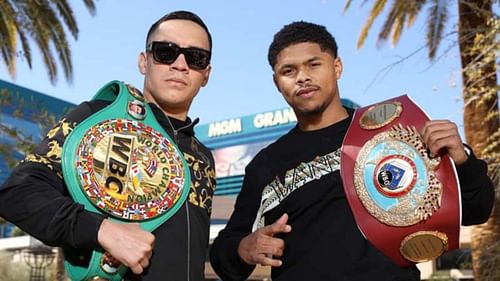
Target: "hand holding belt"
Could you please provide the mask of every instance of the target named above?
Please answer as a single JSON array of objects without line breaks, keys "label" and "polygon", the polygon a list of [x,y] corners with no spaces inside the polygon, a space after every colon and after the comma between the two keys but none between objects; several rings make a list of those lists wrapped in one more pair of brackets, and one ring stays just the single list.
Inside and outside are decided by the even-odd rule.
[{"label": "hand holding belt", "polygon": [[453,162],[447,155],[435,158],[430,158],[419,132],[429,118],[408,96],[404,95],[378,104],[357,109],[342,145],[341,162],[341,174],[346,195],[358,226],[362,233],[375,247],[401,266],[407,266],[433,259],[445,252],[459,247],[460,211],[460,196],[458,180]]},{"label": "hand holding belt", "polygon": [[[112,81],[100,89],[93,99],[102,99],[112,101],[110,105],[92,115],[77,125],[67,138],[63,147],[62,158],[63,175],[71,196],[77,202],[84,205],[86,210],[107,215],[111,220],[124,223],[137,221],[143,229],[151,232],[177,212],[188,196],[190,181],[190,171],[182,153],[157,121],[140,91],[129,85],[116,81]],[[127,268],[109,254],[94,250],[88,267],[74,263],[80,253],[66,250],[64,254],[72,259],[65,259],[65,265],[71,280],[102,280],[117,281],[121,280]]]}]

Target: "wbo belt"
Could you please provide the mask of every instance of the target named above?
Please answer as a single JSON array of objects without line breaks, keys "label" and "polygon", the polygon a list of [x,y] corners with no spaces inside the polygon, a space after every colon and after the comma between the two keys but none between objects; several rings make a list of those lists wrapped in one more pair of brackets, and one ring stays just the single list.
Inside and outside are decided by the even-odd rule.
[{"label": "wbo belt", "polygon": [[[62,150],[62,165],[64,180],[73,199],[84,206],[86,210],[106,215],[115,222],[137,222],[145,230],[151,232],[174,215],[186,200],[190,187],[190,171],[183,154],[157,121],[151,109],[140,91],[130,85],[117,81],[112,81],[101,88],[93,98],[111,101],[110,105],[95,113],[77,125],[67,137]],[[65,250],[65,267],[71,280],[102,280],[117,281],[122,279],[128,267],[121,264],[108,253],[101,250],[94,250],[88,262],[80,262],[85,256],[77,250]]]},{"label": "wbo belt", "polygon": [[408,266],[434,259],[447,251],[459,248],[459,235],[461,215],[459,184],[454,165],[449,156],[430,158],[419,132],[429,118],[406,94],[377,104],[357,109],[343,142],[341,153],[341,175],[346,195],[358,226],[365,237],[379,250],[400,266]]}]

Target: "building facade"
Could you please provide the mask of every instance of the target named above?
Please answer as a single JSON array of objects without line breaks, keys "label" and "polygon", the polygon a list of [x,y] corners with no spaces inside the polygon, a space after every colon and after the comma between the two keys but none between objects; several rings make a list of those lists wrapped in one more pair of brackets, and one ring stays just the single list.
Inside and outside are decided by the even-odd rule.
[{"label": "building facade", "polygon": [[[0,186],[6,179],[11,171],[11,166],[24,157],[23,145],[18,145],[22,142],[31,143],[38,143],[45,134],[50,122],[47,120],[57,120],[66,112],[75,106],[75,105],[23,87],[1,80],[0,81]],[[14,228],[11,223],[0,224],[0,238],[11,236]]]},{"label": "building facade", "polygon": [[[16,142],[20,140],[26,140],[33,143],[39,142],[46,132],[47,119],[51,119],[56,120],[75,106],[74,104],[7,82],[0,79],[0,144],[10,148],[14,159],[18,160],[22,159],[24,152],[19,150],[16,146]],[[5,154],[0,153],[0,184],[4,182],[11,170],[5,158]]]}]

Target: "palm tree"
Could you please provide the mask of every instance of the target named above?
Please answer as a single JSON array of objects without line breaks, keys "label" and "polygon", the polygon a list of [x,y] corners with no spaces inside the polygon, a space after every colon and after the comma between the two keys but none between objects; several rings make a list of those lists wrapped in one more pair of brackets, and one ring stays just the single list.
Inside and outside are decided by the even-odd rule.
[{"label": "palm tree", "polygon": [[[73,71],[71,57],[71,51],[67,40],[66,29],[70,32],[74,39],[78,38],[79,30],[71,7],[66,0],[0,0],[0,46],[1,56],[11,76],[15,79],[16,69],[16,62],[20,57],[24,58],[30,68],[32,68],[32,54],[31,47],[33,43],[39,48],[51,82],[55,84],[58,76],[57,59],[62,66],[66,80],[71,82]],[[62,251],[58,248],[56,280],[65,280]],[[94,0],[83,0],[84,4],[90,13],[94,15],[96,10]],[[21,143],[25,144],[25,139],[14,131],[10,131],[14,137],[22,139]],[[1,150],[5,147],[0,146],[0,155],[9,156],[6,151]],[[53,56],[55,51],[57,57]]]},{"label": "palm tree", "polygon": [[[58,59],[62,66],[66,80],[71,82],[73,71],[71,57],[71,51],[67,40],[65,26],[76,40],[77,39],[79,30],[72,9],[66,0],[0,0],[0,43],[1,57],[5,63],[10,74],[14,79],[16,72],[16,62],[19,57],[24,57],[29,67],[32,68],[32,52],[31,48],[32,42],[39,48],[51,82],[55,84],[58,74],[57,61]],[[94,0],[83,0],[84,4],[91,14],[95,14],[95,7]],[[57,60],[54,55],[54,50],[57,55]]]},{"label": "palm tree", "polygon": [[[457,34],[457,44],[459,48],[462,71],[462,95],[464,102],[464,129],[466,140],[480,156],[489,163],[490,175],[494,182],[496,189],[495,208],[492,215],[486,224],[475,226],[472,231],[473,264],[476,280],[500,280],[500,159],[500,137],[497,71],[498,63],[496,55],[500,50],[500,45],[498,36],[500,29],[500,21],[499,16],[493,12],[493,3],[497,4],[500,0],[458,0],[457,4],[459,13],[457,27],[458,31],[447,35]],[[390,38],[393,45],[397,44],[405,27],[410,28],[419,14],[423,11],[424,6],[428,6],[427,23],[426,46],[428,50],[428,56],[431,61],[436,58],[437,50],[444,36],[445,25],[448,20],[450,1],[438,0],[375,0],[369,16],[362,30],[357,43],[358,48],[362,47],[375,20],[379,17],[386,6],[390,6],[387,16],[378,36],[378,43],[385,42]],[[346,0],[344,12],[350,7],[352,0]],[[363,0],[362,5],[370,1]]]}]

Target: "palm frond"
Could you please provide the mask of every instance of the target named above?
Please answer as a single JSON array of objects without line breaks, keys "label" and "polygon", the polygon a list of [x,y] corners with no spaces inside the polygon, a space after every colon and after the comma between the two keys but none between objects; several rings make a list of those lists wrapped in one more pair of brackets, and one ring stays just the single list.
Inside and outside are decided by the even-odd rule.
[{"label": "palm frond", "polygon": [[56,83],[55,82],[57,78],[57,66],[54,57],[53,57],[49,47],[48,42],[44,41],[45,40],[41,38],[37,38],[40,39],[36,41],[37,45],[40,46],[40,52],[41,50],[43,60],[46,67],[49,78],[52,83]]},{"label": "palm frond", "polygon": [[389,37],[390,36],[392,30],[394,34],[394,30],[396,22],[401,15],[404,11],[405,6],[407,5],[407,1],[403,0],[398,0],[394,1],[389,11],[389,13],[386,19],[378,36],[377,41],[377,45],[379,46],[383,44]]},{"label": "palm frond", "polygon": [[76,21],[74,17],[73,11],[67,2],[68,1],[62,0],[50,0],[50,1],[55,7],[59,13],[66,25],[66,26],[76,40],[78,38],[78,34],[79,32],[78,27]]},{"label": "palm frond", "polygon": [[62,65],[64,73],[66,79],[71,82],[73,78],[72,75],[72,69],[73,67],[71,59],[71,49],[69,48],[69,44],[66,38],[65,34],[62,29],[62,26],[58,25],[54,25],[54,28],[52,34],[52,41],[54,45],[59,57],[59,61]]},{"label": "palm frond", "polygon": [[1,56],[4,61],[11,76],[15,78],[16,66],[17,40],[17,24],[15,16],[15,12],[13,6],[7,1],[0,1],[0,10],[2,11],[2,15],[0,18],[0,48]]},{"label": "palm frond", "polygon": [[377,44],[379,45],[380,44],[386,41],[389,36],[392,29],[395,21],[396,19],[397,9],[394,9],[394,5],[389,11],[389,13],[386,19],[378,36]]},{"label": "palm frond", "polygon": [[346,12],[349,8],[352,2],[352,0],[347,0],[345,4],[344,3],[343,14],[347,13]]},{"label": "palm frond", "polygon": [[22,32],[18,28],[18,33],[20,40],[22,48],[22,54],[26,60],[27,63],[30,69],[32,68],[32,62],[31,49],[28,40],[27,36]]},{"label": "palm frond", "polygon": [[391,45],[394,46],[397,44],[400,38],[403,31],[405,25],[406,15],[407,15],[405,12],[401,11],[398,15],[395,22],[391,39]]},{"label": "palm frond", "polygon": [[408,28],[412,26],[418,14],[421,10],[423,6],[426,2],[425,0],[413,0],[409,1],[405,0],[395,0],[391,8],[388,16],[383,26],[378,38],[378,44],[387,40],[391,33],[391,45],[394,46],[398,43],[404,30],[405,24]]},{"label": "palm frond", "polygon": [[53,29],[53,25],[58,23],[53,12],[47,12],[51,9],[47,2],[39,1],[34,1],[32,4],[25,6],[25,14],[30,18],[35,19],[42,15],[44,16],[44,20],[34,20],[28,28],[30,29],[33,39],[39,48],[51,82],[53,83],[56,81],[57,73],[57,65],[50,49],[50,33]]},{"label": "palm frond", "polygon": [[[12,24],[8,24],[8,23],[4,25],[0,22],[0,32],[3,33],[0,37],[0,41],[2,41],[1,52],[2,58],[6,64],[8,70],[11,76],[15,77],[16,67],[15,61],[16,63],[17,42],[15,34],[15,29]],[[14,36],[10,35],[14,33]]]},{"label": "palm frond", "polygon": [[369,17],[367,21],[364,25],[363,27],[357,43],[357,48],[361,48],[363,45],[367,37],[368,33],[368,32],[376,18],[377,18],[385,7],[386,3],[387,5],[387,0],[377,0],[374,4],[370,13]]},{"label": "palm frond", "polygon": [[[63,69],[66,80],[70,82],[72,81],[72,71],[71,52],[62,23],[57,16],[55,12],[51,7],[47,6],[43,12],[43,13],[48,15],[51,20],[51,29],[49,29],[48,37],[49,41],[56,51]],[[63,5],[70,15],[73,19],[73,13],[67,4]],[[76,23],[74,19],[70,22]],[[56,1],[60,2],[60,0],[51,0]],[[76,28],[76,33],[79,30]],[[65,20],[65,17],[62,18]]]},{"label": "palm frond", "polygon": [[44,20],[40,20],[32,21],[31,28],[33,38],[39,47],[45,64],[50,81],[54,84],[56,81],[58,72],[56,60],[53,55],[52,46],[56,48],[60,62],[63,68],[67,80],[71,82],[72,65],[67,60],[71,60],[71,56],[62,23],[57,13],[49,3],[45,1],[35,1],[35,3],[26,6],[25,14],[32,18],[36,18],[40,15],[43,15]]},{"label": "palm frond", "polygon": [[435,59],[436,52],[439,45],[443,36],[444,28],[448,15],[448,6],[446,0],[434,0],[429,10],[427,25],[427,35],[426,37],[427,41],[426,43],[429,50],[428,55],[431,60]]},{"label": "palm frond", "polygon": [[84,0],[84,3],[87,8],[87,9],[90,13],[90,14],[94,16],[96,13],[96,7],[94,1],[95,0]]},{"label": "palm frond", "polygon": [[[40,51],[47,70],[50,81],[54,84],[57,78],[58,70],[58,66],[57,61],[59,61],[63,69],[66,80],[72,82],[72,77],[73,69],[71,57],[71,52],[66,35],[68,31],[75,39],[78,39],[78,26],[72,9],[67,0],[50,0],[20,1],[0,0],[0,11],[2,11],[2,16],[0,16],[0,57],[5,63],[11,76],[14,77],[16,72],[15,67],[17,59],[21,56],[24,57],[29,67],[32,68],[32,54],[30,45],[35,44]],[[96,9],[95,4],[95,0],[83,0],[86,7],[89,12],[94,16]],[[22,50],[18,51],[19,45]],[[56,52],[57,58],[53,57]]]},{"label": "palm frond", "polygon": [[415,21],[422,8],[427,1],[425,0],[412,0],[414,1],[409,1],[407,8],[407,27],[411,27]]}]

